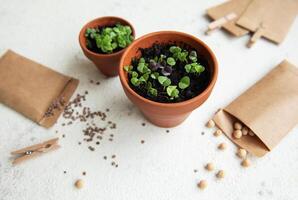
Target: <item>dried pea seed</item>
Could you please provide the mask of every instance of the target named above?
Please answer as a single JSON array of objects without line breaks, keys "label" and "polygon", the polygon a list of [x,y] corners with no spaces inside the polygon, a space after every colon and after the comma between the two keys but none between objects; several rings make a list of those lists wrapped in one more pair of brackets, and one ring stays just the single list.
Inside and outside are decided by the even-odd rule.
[{"label": "dried pea seed", "polygon": [[208,128],[212,128],[215,127],[215,123],[212,119],[208,121],[206,125]]},{"label": "dried pea seed", "polygon": [[244,167],[249,167],[251,164],[250,160],[247,158],[245,159],[241,162],[241,165]]},{"label": "dried pea seed", "polygon": [[220,130],[216,130],[213,135],[217,137],[221,135],[222,133],[222,131]]},{"label": "dried pea seed", "polygon": [[234,125],[234,129],[239,130],[243,129],[242,128],[242,124],[238,122],[235,122]]},{"label": "dried pea seed", "polygon": [[254,136],[255,134],[254,135],[253,131],[249,130],[248,134],[251,136]]},{"label": "dried pea seed", "polygon": [[235,130],[233,133],[233,137],[237,139],[240,139],[242,136],[242,131],[240,130]]},{"label": "dried pea seed", "polygon": [[242,135],[247,135],[249,131],[247,127],[244,126],[241,131],[242,131]]},{"label": "dried pea seed", "polygon": [[208,185],[206,180],[201,180],[198,184],[197,186],[202,190],[206,188],[207,186]]},{"label": "dried pea seed", "polygon": [[213,171],[214,169],[214,164],[212,163],[207,163],[205,167],[205,169],[209,171]]},{"label": "dried pea seed", "polygon": [[244,149],[240,148],[236,151],[238,152],[236,153],[239,158],[245,158],[247,154],[247,151]]},{"label": "dried pea seed", "polygon": [[75,186],[78,190],[79,189],[83,188],[84,184],[84,181],[80,179],[75,182]]},{"label": "dried pea seed", "polygon": [[221,179],[225,177],[225,172],[223,170],[219,170],[216,175],[217,178]]},{"label": "dried pea seed", "polygon": [[226,144],[225,143],[221,143],[218,145],[218,149],[223,150],[227,149],[226,148]]}]

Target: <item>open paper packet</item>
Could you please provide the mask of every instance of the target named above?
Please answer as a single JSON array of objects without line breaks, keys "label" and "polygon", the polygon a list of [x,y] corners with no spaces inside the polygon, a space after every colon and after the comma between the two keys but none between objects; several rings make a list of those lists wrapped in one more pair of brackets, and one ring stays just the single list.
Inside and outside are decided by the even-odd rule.
[{"label": "open paper packet", "polygon": [[17,54],[9,49],[0,59],[0,102],[8,106],[44,127],[49,128],[55,123],[77,87],[79,82],[77,79],[64,75]]},{"label": "open paper packet", "polygon": [[[237,98],[226,107],[216,113],[213,119],[218,127],[236,144],[257,156],[261,157],[273,149],[288,133],[298,122],[298,68],[287,61],[283,61],[263,78]],[[243,136],[239,139],[235,139],[232,135],[233,129],[234,131],[233,124],[237,121],[241,122],[254,132],[255,137]]]}]

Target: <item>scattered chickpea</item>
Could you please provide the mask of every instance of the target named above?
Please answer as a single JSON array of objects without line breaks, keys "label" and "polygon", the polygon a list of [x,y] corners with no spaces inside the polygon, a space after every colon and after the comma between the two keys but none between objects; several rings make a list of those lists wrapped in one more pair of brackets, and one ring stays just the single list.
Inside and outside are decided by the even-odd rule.
[{"label": "scattered chickpea", "polygon": [[235,130],[233,133],[233,137],[237,139],[240,139],[242,136],[242,131],[240,130]]},{"label": "scattered chickpea", "polygon": [[75,183],[75,187],[78,189],[80,189],[84,187],[84,181],[80,179],[78,179]]},{"label": "scattered chickpea", "polygon": [[212,128],[215,127],[215,123],[212,119],[208,121],[206,125],[208,128]]},{"label": "scattered chickpea", "polygon": [[236,153],[239,158],[245,158],[247,154],[247,151],[244,149],[240,148],[236,151],[238,152]]},{"label": "scattered chickpea", "polygon": [[241,165],[244,167],[249,167],[251,164],[250,160],[247,158],[245,159],[241,162]]},{"label": "scattered chickpea", "polygon": [[248,134],[251,136],[254,136],[255,134],[254,135],[253,131],[249,130]]},{"label": "scattered chickpea", "polygon": [[234,125],[234,129],[239,130],[243,129],[242,128],[242,124],[238,122],[235,122]]},{"label": "scattered chickpea", "polygon": [[213,135],[217,137],[221,135],[222,133],[222,131],[220,130],[216,130]]},{"label": "scattered chickpea", "polygon": [[202,190],[204,190],[207,186],[208,184],[206,180],[201,180],[198,184],[197,186]]},{"label": "scattered chickpea", "polygon": [[218,145],[218,149],[223,150],[227,149],[226,148],[226,144],[225,143],[221,143]]},{"label": "scattered chickpea", "polygon": [[221,179],[225,177],[225,172],[223,170],[219,170],[216,175],[217,178]]},{"label": "scattered chickpea", "polygon": [[247,127],[244,126],[241,131],[242,131],[242,135],[247,135],[249,131]]},{"label": "scattered chickpea", "polygon": [[209,171],[213,171],[214,169],[214,164],[212,163],[207,163],[205,167],[205,169]]}]

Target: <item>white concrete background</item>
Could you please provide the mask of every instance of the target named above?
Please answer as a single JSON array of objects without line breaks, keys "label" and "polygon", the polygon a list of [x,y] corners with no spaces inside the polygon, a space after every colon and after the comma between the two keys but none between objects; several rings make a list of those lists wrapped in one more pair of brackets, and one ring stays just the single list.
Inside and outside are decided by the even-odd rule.
[{"label": "white concrete background", "polygon": [[[298,19],[293,25],[285,41],[279,47],[264,40],[259,41],[252,49],[247,49],[245,45],[249,37],[234,38],[222,31],[216,32],[210,36],[204,36],[204,31],[208,22],[204,14],[206,9],[223,1],[220,0],[187,0],[183,1],[175,0],[133,0],[129,1],[103,0],[82,1],[60,0],[28,0],[24,1],[10,0],[0,0],[0,55],[9,48],[56,70],[80,79],[79,93],[89,89],[87,104],[94,109],[112,108],[108,118],[117,122],[118,128],[115,132],[115,142],[104,141],[94,152],[88,151],[86,143],[78,147],[77,142],[82,140],[81,124],[62,128],[63,118],[52,128],[47,130],[38,126],[5,106],[0,105],[0,200],[80,199],[91,200],[97,199],[118,200],[141,199],[145,200],[218,199],[266,199],[291,200],[298,199],[298,128],[294,129],[271,153],[262,158],[252,158],[252,166],[248,169],[241,168],[235,154],[235,146],[224,137],[214,138],[211,131],[204,128],[204,124],[218,108],[226,105],[285,58],[298,66]],[[116,15],[126,18],[135,26],[137,37],[150,32],[162,30],[176,30],[193,34],[207,43],[214,50],[219,62],[219,76],[215,89],[207,102],[195,111],[181,126],[171,129],[169,134],[164,129],[148,124],[143,128],[140,124],[146,120],[124,95],[118,78],[105,79],[83,55],[78,43],[78,34],[82,26],[91,19],[106,15]],[[55,130],[59,131],[59,136],[65,133],[66,137],[61,139],[62,149],[14,167],[10,163],[10,151],[56,136]],[[204,172],[203,165],[209,161],[215,162],[216,167],[226,170],[227,176],[223,181],[216,181],[213,173]],[[104,161],[101,156],[117,154],[118,169],[111,167],[110,162]],[[202,178],[207,179],[210,186],[204,191],[197,190],[196,183]],[[87,185],[81,190],[74,189],[73,183],[78,178],[83,178]],[[219,152],[215,147],[222,141],[228,142],[228,149],[224,152]],[[91,85],[88,79],[93,79],[101,82],[100,86]],[[82,177],[81,172],[86,171],[88,176]],[[200,135],[202,131],[206,132],[205,136]],[[139,143],[144,138],[145,144]],[[65,169],[68,174],[62,174]],[[198,169],[197,174],[192,171]],[[128,116],[129,111],[133,114]]]}]

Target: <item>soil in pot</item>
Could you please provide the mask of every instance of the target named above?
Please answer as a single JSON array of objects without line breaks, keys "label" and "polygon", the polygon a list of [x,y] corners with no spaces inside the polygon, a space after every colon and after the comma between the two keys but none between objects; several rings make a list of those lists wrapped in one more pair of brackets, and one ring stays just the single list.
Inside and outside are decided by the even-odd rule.
[{"label": "soil in pot", "polygon": [[210,82],[210,73],[207,60],[194,49],[184,44],[168,43],[162,43],[160,44],[156,43],[148,48],[140,49],[141,55],[139,58],[133,58],[130,66],[125,66],[124,68],[128,73],[129,86],[140,95],[153,101],[164,103],[173,103],[185,101],[198,95],[206,89]]},{"label": "soil in pot", "polygon": [[87,28],[85,33],[86,41],[86,46],[90,51],[101,54],[107,54],[114,53],[121,50],[125,48],[132,43],[133,39],[132,30],[130,26],[126,25],[121,25],[119,22],[118,24],[111,26],[99,26],[95,28]]}]

